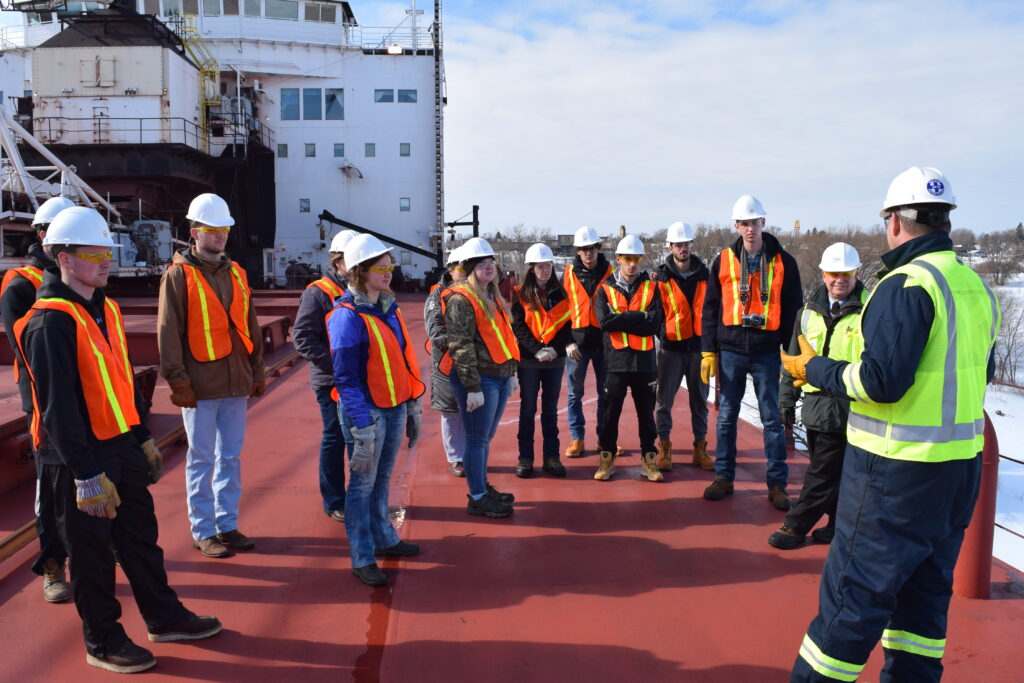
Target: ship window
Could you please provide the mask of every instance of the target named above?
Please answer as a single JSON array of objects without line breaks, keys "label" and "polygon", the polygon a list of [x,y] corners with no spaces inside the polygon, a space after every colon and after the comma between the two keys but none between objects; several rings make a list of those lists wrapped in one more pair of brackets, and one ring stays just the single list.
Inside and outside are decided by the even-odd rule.
[{"label": "ship window", "polygon": [[305,143],[305,157],[309,158],[316,156],[316,147],[315,143]]},{"label": "ship window", "polygon": [[364,155],[367,157],[375,157],[375,143],[369,142],[365,143],[364,150]]},{"label": "ship window", "polygon": [[239,0],[223,0],[223,12],[225,16],[237,16],[239,13]]},{"label": "ship window", "polygon": [[304,17],[306,21],[334,23],[335,19],[335,7],[330,5],[306,2],[304,12]]},{"label": "ship window", "polygon": [[277,146],[277,156],[280,158],[288,158],[288,145],[284,143],[279,143]]},{"label": "ship window", "polygon": [[398,103],[417,103],[417,90],[413,89],[398,89]]},{"label": "ship window", "polygon": [[344,90],[339,88],[325,88],[325,119],[330,120],[344,120]]},{"label": "ship window", "polygon": [[303,120],[318,120],[322,119],[322,90],[319,88],[303,88]]},{"label": "ship window", "polygon": [[261,14],[261,4],[260,0],[245,0],[244,9],[246,16],[252,16],[259,17]]},{"label": "ship window", "polygon": [[51,23],[53,20],[53,16],[51,12],[31,12],[27,13],[28,25],[35,25]]},{"label": "ship window", "polygon": [[406,198],[402,197],[404,198],[400,198],[399,207],[401,212],[409,212],[411,209],[411,202],[410,198]]},{"label": "ship window", "polygon": [[299,198],[299,212],[306,213],[310,212],[310,198]]},{"label": "ship window", "polygon": [[411,143],[400,143],[400,156],[407,157],[411,156]]},{"label": "ship window", "polygon": [[281,120],[298,120],[300,117],[299,92],[299,88],[281,88]]},{"label": "ship window", "polygon": [[218,16],[221,14],[220,7],[220,0],[202,0],[203,10],[204,16]]},{"label": "ship window", "polygon": [[374,103],[387,103],[394,102],[394,89],[374,89]]},{"label": "ship window", "polygon": [[198,14],[198,0],[182,0],[183,14]]},{"label": "ship window", "polygon": [[298,3],[294,0],[266,0],[265,7],[265,16],[269,18],[282,19],[298,20]]},{"label": "ship window", "polygon": [[[334,157],[345,157],[345,148],[344,143],[334,143],[333,147],[334,151]],[[0,94],[2,94],[2,91],[0,91]]]},{"label": "ship window", "polygon": [[320,21],[327,23],[334,23],[336,16],[336,8],[332,5],[320,5]]},{"label": "ship window", "polygon": [[163,12],[164,16],[175,16],[181,14],[181,0],[163,0]]}]

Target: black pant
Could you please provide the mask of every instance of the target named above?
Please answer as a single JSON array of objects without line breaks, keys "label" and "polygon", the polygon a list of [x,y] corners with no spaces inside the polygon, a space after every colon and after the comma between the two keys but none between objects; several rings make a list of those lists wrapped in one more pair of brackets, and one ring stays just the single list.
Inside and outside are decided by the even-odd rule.
[{"label": "black pant", "polygon": [[619,420],[627,390],[631,392],[637,415],[641,450],[644,453],[657,451],[655,444],[657,433],[654,417],[657,377],[656,372],[607,372],[606,377],[606,397],[603,427],[599,435],[600,450],[614,453],[618,442]]},{"label": "black pant", "polygon": [[158,529],[152,498],[147,490],[148,474],[145,456],[137,445],[132,444],[107,453],[97,453],[97,462],[117,488],[121,502],[114,520],[90,516],[77,509],[74,474],[66,466],[44,465],[40,484],[52,490],[59,532],[71,562],[71,586],[76,607],[82,620],[86,647],[90,654],[101,656],[118,650],[128,639],[119,621],[122,608],[115,595],[115,564],[110,544],[117,550],[122,569],[130,584],[137,604],[147,626],[151,629],[171,625],[186,617],[188,613],[169,586],[163,564],[163,552],[157,544]]},{"label": "black pant", "polygon": [[[64,563],[67,557],[67,553],[60,538],[56,516],[52,487],[42,486],[42,479],[43,465],[40,460],[39,454],[32,447],[36,471],[37,481],[35,508],[35,526],[40,545],[40,554],[31,569],[38,575],[42,575],[44,566],[51,558],[59,565]],[[33,413],[27,412],[28,424],[32,425]]]},{"label": "black pant", "polygon": [[545,367],[529,367],[519,366],[518,373],[520,388],[520,405],[518,435],[519,461],[532,464],[534,459],[535,422],[538,394],[541,394],[541,413],[540,418],[543,441],[542,456],[543,460],[558,459],[560,454],[558,420],[558,404],[565,364],[559,361],[558,365]]},{"label": "black pant", "polygon": [[828,526],[834,527],[840,482],[847,442],[845,432],[836,433],[820,432],[807,429],[807,441],[810,464],[806,472],[799,497],[785,517],[784,524],[799,534],[805,535],[811,530],[821,517],[827,514],[829,518]]}]

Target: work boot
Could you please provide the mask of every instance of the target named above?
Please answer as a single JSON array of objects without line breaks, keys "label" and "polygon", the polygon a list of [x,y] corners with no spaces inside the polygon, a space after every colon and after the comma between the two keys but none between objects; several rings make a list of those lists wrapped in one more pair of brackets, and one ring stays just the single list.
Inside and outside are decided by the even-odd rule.
[{"label": "work boot", "polygon": [[599,455],[600,460],[598,469],[594,475],[594,480],[608,481],[615,471],[614,464],[617,456],[608,451],[601,451]]},{"label": "work boot", "polygon": [[502,518],[510,516],[513,511],[512,505],[501,501],[495,495],[488,491],[481,499],[473,499],[472,496],[468,496],[467,512],[471,515],[493,518]]},{"label": "work boot", "polygon": [[663,476],[656,464],[659,457],[658,453],[652,451],[642,454],[641,459],[641,472],[644,477],[653,482],[659,482],[663,480]]},{"label": "work boot", "polygon": [[627,454],[621,446],[617,445],[616,444],[616,449],[615,454],[616,458],[621,457],[625,457]]},{"label": "work boot", "polygon": [[222,629],[222,623],[214,616],[200,616],[190,612],[187,616],[175,623],[162,627],[150,629],[148,633],[149,640],[153,642],[163,642],[204,639],[219,633]]},{"label": "work boot", "polygon": [[150,668],[156,664],[156,659],[150,651],[135,644],[130,640],[126,640],[125,644],[116,652],[100,654],[87,654],[87,663],[93,666],[117,673],[137,673]]},{"label": "work boot", "polygon": [[789,510],[791,506],[791,500],[784,486],[775,486],[769,488],[768,496],[771,503],[776,509],[784,511]]},{"label": "work boot", "polygon": [[215,558],[225,558],[231,556],[231,551],[229,547],[221,542],[217,536],[213,536],[193,542],[193,547],[206,557]]},{"label": "work boot", "polygon": [[721,500],[727,495],[733,494],[734,488],[734,484],[723,477],[716,476],[712,483],[704,490],[703,497],[708,500]]},{"label": "work boot", "polygon": [[768,543],[774,547],[783,550],[789,550],[798,548],[804,546],[806,534],[800,534],[790,527],[784,525],[769,537]]},{"label": "work boot", "polygon": [[515,496],[511,493],[506,493],[500,492],[488,482],[486,482],[486,488],[487,492],[496,498],[496,499],[505,504],[510,505],[515,502]]},{"label": "work boot", "polygon": [[583,457],[585,455],[584,440],[582,439],[571,439],[568,447],[565,453],[566,457],[573,458]]},{"label": "work boot", "polygon": [[556,477],[566,477],[566,470],[564,466],[557,457],[555,458],[548,458],[543,461],[543,470]]},{"label": "work boot", "polygon": [[514,472],[515,476],[522,478],[528,478],[533,477],[534,469],[532,462],[519,461],[516,466]]},{"label": "work boot", "polygon": [[223,544],[229,547],[233,550],[247,551],[253,549],[255,544],[253,540],[236,529],[218,534],[218,540]]},{"label": "work boot", "polygon": [[693,451],[692,464],[697,466],[706,471],[713,471],[714,467],[714,460],[707,452],[707,440],[700,440],[693,443],[694,449]]},{"label": "work boot", "polygon": [[65,563],[59,563],[54,559],[50,558],[43,564],[43,592],[44,600],[51,603],[56,603],[68,600],[70,596],[70,590],[66,581],[65,570]]},{"label": "work boot", "polygon": [[661,471],[672,471],[672,463],[671,456],[672,446],[671,441],[665,440],[660,440],[658,445],[657,464],[657,469]]},{"label": "work boot", "polygon": [[814,530],[811,534],[813,540],[818,543],[826,544],[830,544],[834,538],[835,528],[830,526],[826,526]]}]

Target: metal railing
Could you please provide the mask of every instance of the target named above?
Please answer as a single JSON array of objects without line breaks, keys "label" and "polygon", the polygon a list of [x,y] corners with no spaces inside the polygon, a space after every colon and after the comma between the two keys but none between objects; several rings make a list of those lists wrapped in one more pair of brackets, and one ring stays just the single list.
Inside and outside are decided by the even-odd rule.
[{"label": "metal railing", "polygon": [[365,27],[357,25],[345,25],[345,44],[353,46],[358,46],[364,49],[385,49],[392,45],[397,45],[405,49],[434,49],[434,36],[430,26],[412,28],[404,26],[396,27]]},{"label": "metal railing", "polygon": [[[183,118],[163,117],[47,117],[35,118],[33,122],[33,133],[45,144],[181,144],[200,150],[206,150],[211,140],[224,145],[232,144],[257,143],[271,150],[274,143],[274,132],[250,114],[228,113],[212,119],[205,136],[199,124]],[[238,124],[238,118],[243,118],[245,122]]]}]

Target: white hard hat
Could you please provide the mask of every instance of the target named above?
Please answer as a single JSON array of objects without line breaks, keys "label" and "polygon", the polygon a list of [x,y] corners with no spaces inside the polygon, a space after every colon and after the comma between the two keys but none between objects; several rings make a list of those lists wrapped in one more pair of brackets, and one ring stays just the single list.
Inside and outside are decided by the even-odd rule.
[{"label": "white hard hat", "polygon": [[692,242],[695,238],[695,231],[692,225],[681,221],[673,222],[668,228],[666,240],[668,244],[683,242]]},{"label": "white hard hat", "polygon": [[494,257],[494,252],[490,244],[483,237],[473,237],[460,247],[460,260],[465,261],[477,258]]},{"label": "white hard hat", "polygon": [[346,269],[351,270],[356,266],[392,250],[392,248],[387,247],[374,235],[363,233],[351,238],[344,249],[344,256]]},{"label": "white hard hat", "polygon": [[835,272],[844,272],[856,270],[861,264],[857,250],[852,246],[843,242],[839,242],[829,246],[823,251],[819,267],[822,271]]},{"label": "white hard hat", "polygon": [[121,247],[112,238],[107,221],[95,209],[84,207],[75,206],[63,210],[55,216],[49,227],[43,240],[43,245],[75,245],[86,246]]},{"label": "white hard hat", "polygon": [[627,235],[619,241],[615,251],[616,255],[636,255],[643,256],[646,252],[643,244],[639,237],[632,235]]},{"label": "white hard hat", "polygon": [[574,235],[574,247],[585,247],[595,244],[599,244],[603,241],[595,229],[584,226],[578,229]]},{"label": "white hard hat", "polygon": [[734,203],[732,211],[732,219],[735,221],[748,220],[765,217],[767,215],[763,206],[758,199],[750,195],[743,195]]},{"label": "white hard hat", "polygon": [[553,262],[554,256],[550,248],[546,244],[540,243],[535,243],[527,249],[524,259],[524,263],[529,264],[544,262]]},{"label": "white hard hat", "polygon": [[336,235],[333,238],[330,245],[329,252],[334,253],[343,253],[348,242],[353,238],[359,234],[356,231],[349,229],[340,232]]},{"label": "white hard hat", "polygon": [[38,209],[32,221],[32,227],[36,228],[51,223],[56,215],[63,210],[77,205],[68,198],[61,196],[56,196],[46,200]]},{"label": "white hard hat", "polygon": [[233,226],[235,222],[231,215],[227,204],[224,199],[215,194],[205,193],[194,198],[190,204],[186,217],[190,221],[198,222],[211,227],[228,227]]},{"label": "white hard hat", "polygon": [[938,169],[931,167],[918,167],[914,166],[899,174],[890,184],[880,215],[884,217],[892,208],[917,204],[938,203],[948,204],[950,209],[956,208],[956,200],[950,182]]},{"label": "white hard hat", "polygon": [[454,248],[450,250],[447,256],[445,263],[446,267],[452,266],[462,261],[461,255],[461,251],[462,247],[460,246]]}]

